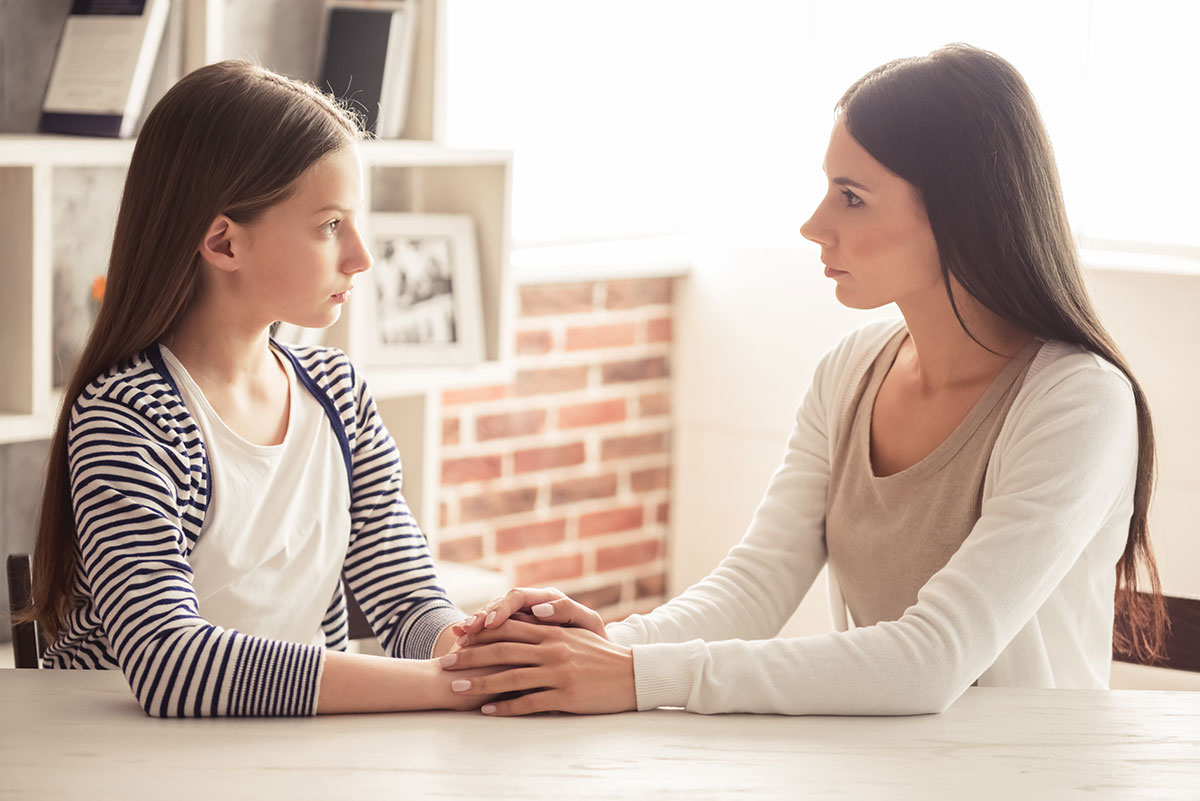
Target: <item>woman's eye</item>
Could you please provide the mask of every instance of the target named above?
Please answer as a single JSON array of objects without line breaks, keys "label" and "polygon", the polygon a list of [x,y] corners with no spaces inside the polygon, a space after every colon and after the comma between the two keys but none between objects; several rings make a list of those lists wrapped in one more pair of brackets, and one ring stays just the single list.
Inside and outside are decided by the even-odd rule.
[{"label": "woman's eye", "polygon": [[860,206],[863,200],[850,190],[844,189],[842,192],[846,199],[847,205],[852,208]]},{"label": "woman's eye", "polygon": [[332,235],[336,230],[341,220],[334,219],[324,224],[321,228],[322,232],[328,235]]}]

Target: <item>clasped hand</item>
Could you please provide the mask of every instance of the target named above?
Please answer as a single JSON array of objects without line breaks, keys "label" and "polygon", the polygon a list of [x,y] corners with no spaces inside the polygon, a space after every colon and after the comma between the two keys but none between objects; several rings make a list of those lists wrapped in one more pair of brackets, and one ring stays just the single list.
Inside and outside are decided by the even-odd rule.
[{"label": "clasped hand", "polygon": [[[549,711],[594,714],[636,710],[636,702],[632,650],[608,640],[599,614],[553,589],[524,589],[518,587],[452,628],[459,637],[457,650],[439,659],[454,692],[466,695],[520,695],[483,704],[481,712],[496,716],[513,716]],[[454,672],[466,669],[502,667],[501,671],[468,679],[454,677]]]}]

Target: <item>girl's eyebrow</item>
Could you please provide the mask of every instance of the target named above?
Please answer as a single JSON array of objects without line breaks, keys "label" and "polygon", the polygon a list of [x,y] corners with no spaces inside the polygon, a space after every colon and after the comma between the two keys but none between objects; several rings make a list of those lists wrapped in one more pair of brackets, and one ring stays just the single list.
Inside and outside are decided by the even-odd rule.
[{"label": "girl's eyebrow", "polygon": [[315,214],[331,211],[337,211],[346,214],[350,212],[350,210],[337,205],[327,205],[313,212]]}]

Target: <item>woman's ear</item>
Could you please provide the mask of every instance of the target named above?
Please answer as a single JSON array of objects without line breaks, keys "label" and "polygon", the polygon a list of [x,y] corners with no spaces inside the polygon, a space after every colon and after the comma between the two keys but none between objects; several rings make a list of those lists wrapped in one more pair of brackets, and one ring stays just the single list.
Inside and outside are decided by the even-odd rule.
[{"label": "woman's ear", "polygon": [[203,238],[199,250],[203,260],[217,269],[229,272],[237,270],[238,266],[235,254],[235,238],[240,239],[241,228],[225,215],[218,215],[210,225]]}]

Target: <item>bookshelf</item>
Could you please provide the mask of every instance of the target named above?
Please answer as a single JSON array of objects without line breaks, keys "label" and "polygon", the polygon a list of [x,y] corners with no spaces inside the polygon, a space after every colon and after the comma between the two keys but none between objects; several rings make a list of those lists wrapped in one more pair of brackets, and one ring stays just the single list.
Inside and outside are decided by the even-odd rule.
[{"label": "bookshelf", "polygon": [[[357,362],[375,394],[380,410],[404,457],[406,498],[433,543],[439,523],[436,496],[440,475],[441,391],[452,386],[507,380],[511,353],[510,205],[512,162],[509,152],[450,149],[437,143],[440,81],[438,20],[443,17],[440,0],[426,0],[421,4],[408,113],[410,139],[366,142],[362,147],[370,211],[469,214],[475,221],[481,279],[486,357],[484,363],[464,367],[382,368],[363,364],[355,352],[361,350],[349,318],[354,312],[353,301],[340,321],[324,333],[324,343],[342,347]],[[6,291],[0,293],[0,333],[5,349],[0,361],[0,445],[49,438],[61,403],[61,391],[54,386],[55,272],[64,238],[93,236],[55,223],[64,215],[55,200],[68,191],[78,196],[82,179],[89,171],[107,171],[109,184],[121,180],[135,145],[130,141],[33,134],[0,134],[0,234],[7,245],[0,269]],[[180,38],[169,45],[179,57],[180,74],[209,61],[241,55],[223,50],[220,35],[230,27],[226,14],[239,6],[220,0],[188,0],[172,11]],[[106,260],[94,265],[96,275],[105,272]]]}]

